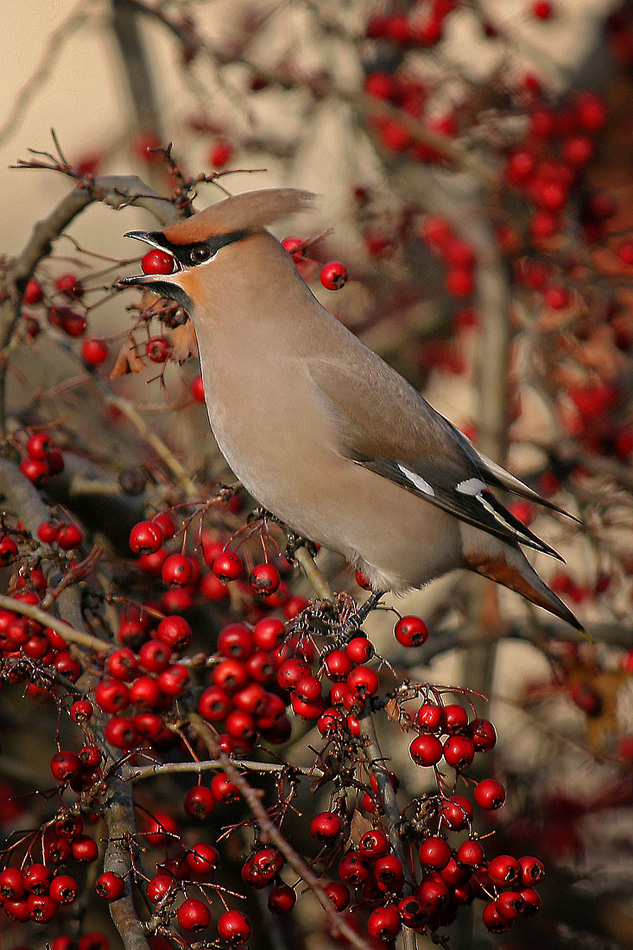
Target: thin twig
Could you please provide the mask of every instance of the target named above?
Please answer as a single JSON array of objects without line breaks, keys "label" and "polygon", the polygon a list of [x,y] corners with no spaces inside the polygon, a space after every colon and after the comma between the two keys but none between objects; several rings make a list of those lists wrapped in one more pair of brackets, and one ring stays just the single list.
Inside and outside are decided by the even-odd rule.
[{"label": "thin twig", "polygon": [[[131,768],[130,773],[131,781],[136,782],[162,774],[181,773],[199,773],[210,770],[223,769],[223,763],[218,759],[173,763],[161,763],[143,767]],[[234,760],[239,767],[250,771],[261,772],[280,772],[288,767],[284,764],[243,760]],[[305,767],[292,766],[292,772],[318,778],[325,774],[317,767],[303,768]]]},{"label": "thin twig", "polygon": [[211,758],[218,760],[229,779],[237,788],[250,809],[261,831],[277,848],[295,872],[312,891],[326,913],[334,933],[345,937],[350,944],[358,950],[370,950],[369,944],[356,933],[336,910],[332,902],[325,892],[321,881],[291,846],[278,827],[271,819],[261,800],[261,792],[251,786],[228,755],[220,751],[215,735],[202,717],[195,713],[190,713],[188,718],[190,723],[205,744]]},{"label": "thin twig", "polygon": [[0,607],[28,617],[36,621],[45,627],[49,627],[59,634],[66,641],[90,648],[98,652],[110,652],[115,649],[113,645],[103,641],[92,635],[75,629],[62,620],[34,605],[0,594]]}]

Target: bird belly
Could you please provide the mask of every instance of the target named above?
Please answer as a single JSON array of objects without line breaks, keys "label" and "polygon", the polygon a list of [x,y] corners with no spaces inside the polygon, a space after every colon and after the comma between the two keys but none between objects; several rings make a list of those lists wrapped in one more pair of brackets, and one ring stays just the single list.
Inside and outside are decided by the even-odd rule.
[{"label": "bird belly", "polygon": [[[277,370],[271,366],[270,390],[250,393],[247,387],[231,393],[228,378],[222,382],[215,373],[209,385],[202,365],[210,421],[218,446],[235,475],[258,502],[297,533],[338,553],[364,572],[377,588],[399,590],[420,586],[433,578],[464,565],[458,521],[454,517],[381,476],[342,456],[334,442],[337,432],[301,379],[293,388],[286,377],[282,391],[277,392]],[[214,399],[213,382],[221,386],[221,399]]]}]

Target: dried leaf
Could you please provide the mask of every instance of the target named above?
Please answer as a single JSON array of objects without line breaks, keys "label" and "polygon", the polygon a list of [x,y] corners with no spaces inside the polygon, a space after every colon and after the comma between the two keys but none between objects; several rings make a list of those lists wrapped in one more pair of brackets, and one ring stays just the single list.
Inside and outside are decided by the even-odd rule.
[{"label": "dried leaf", "polygon": [[138,354],[138,346],[132,333],[130,333],[118,354],[115,364],[110,374],[110,378],[116,378],[127,374],[141,371],[144,367],[144,363]]},{"label": "dried leaf", "polygon": [[362,835],[373,828],[373,823],[367,818],[357,809],[355,809],[352,818],[350,828],[350,838],[355,847],[357,846]]},{"label": "dried leaf", "polygon": [[191,320],[187,320],[187,322],[174,328],[171,332],[170,343],[171,341],[171,359],[176,362],[181,363],[191,356],[198,356],[198,348],[196,334]]},{"label": "dried leaf", "polygon": [[404,720],[401,713],[401,709],[398,700],[394,697],[388,701],[385,710],[388,720],[399,723],[405,732],[409,730],[409,727]]}]

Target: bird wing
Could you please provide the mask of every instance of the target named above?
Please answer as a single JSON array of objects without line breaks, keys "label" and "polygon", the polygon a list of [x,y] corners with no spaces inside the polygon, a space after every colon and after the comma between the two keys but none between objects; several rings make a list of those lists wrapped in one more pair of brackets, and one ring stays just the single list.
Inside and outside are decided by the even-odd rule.
[{"label": "bird wing", "polygon": [[509,488],[532,500],[547,504],[543,499],[504,469],[481,456],[465,436],[426,402],[420,394],[373,352],[362,346],[362,350],[347,350],[345,363],[334,357],[308,358],[308,369],[321,399],[334,422],[338,438],[338,448],[344,456],[429,502],[449,512],[459,519],[515,545],[519,543],[560,558],[556,551],[544,542],[512,514],[490,491],[488,484]]}]

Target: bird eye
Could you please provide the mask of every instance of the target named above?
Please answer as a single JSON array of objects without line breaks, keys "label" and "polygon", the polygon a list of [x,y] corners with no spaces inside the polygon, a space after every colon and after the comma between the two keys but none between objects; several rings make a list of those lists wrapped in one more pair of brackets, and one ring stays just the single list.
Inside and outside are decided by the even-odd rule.
[{"label": "bird eye", "polygon": [[191,250],[190,256],[193,264],[198,264],[207,261],[211,255],[210,249],[204,245],[197,245]]}]

